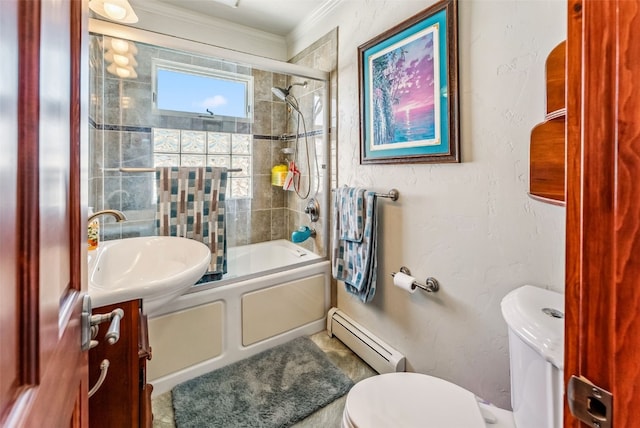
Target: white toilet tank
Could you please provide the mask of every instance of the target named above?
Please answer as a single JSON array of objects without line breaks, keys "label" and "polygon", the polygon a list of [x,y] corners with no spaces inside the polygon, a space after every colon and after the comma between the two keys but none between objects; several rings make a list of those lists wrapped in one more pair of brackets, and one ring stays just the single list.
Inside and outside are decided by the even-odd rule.
[{"label": "white toilet tank", "polygon": [[511,292],[504,297],[501,304],[503,316],[508,325],[509,339],[511,390],[511,401],[517,428],[561,428],[563,412],[564,302],[564,296],[556,292],[529,285],[525,285]]}]

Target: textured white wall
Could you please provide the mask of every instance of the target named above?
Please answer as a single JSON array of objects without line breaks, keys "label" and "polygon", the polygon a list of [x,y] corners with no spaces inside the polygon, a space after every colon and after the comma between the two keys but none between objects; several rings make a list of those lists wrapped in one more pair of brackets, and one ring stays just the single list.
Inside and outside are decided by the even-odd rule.
[{"label": "textured white wall", "polygon": [[[545,109],[544,62],[549,51],[566,37],[566,1],[460,1],[459,8],[460,117],[462,164],[360,166],[359,157],[357,46],[429,6],[429,1],[344,1],[333,13],[296,40],[289,40],[289,55],[298,52],[332,28],[339,27],[338,93],[337,114],[338,138],[338,184],[358,185],[384,192],[393,187],[400,190],[400,201],[380,200],[378,292],[372,303],[364,305],[339,288],[338,307],[408,356],[408,370],[435,375],[454,382],[506,409],[510,406],[507,329],[500,312],[500,300],[511,290],[526,283],[564,291],[564,208],[540,203],[527,197],[529,135],[532,127],[543,120]],[[389,273],[397,270],[404,264],[422,281],[429,275],[439,279],[442,289],[437,295],[409,294],[393,286]]]}]

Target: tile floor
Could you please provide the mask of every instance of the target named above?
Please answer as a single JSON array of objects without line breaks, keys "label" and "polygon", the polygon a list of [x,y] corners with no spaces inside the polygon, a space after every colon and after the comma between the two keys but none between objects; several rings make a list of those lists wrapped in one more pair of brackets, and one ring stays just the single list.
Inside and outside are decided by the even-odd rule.
[{"label": "tile floor", "polygon": [[[342,370],[355,382],[360,381],[377,373],[337,339],[329,337],[326,330],[311,336],[312,340],[323,350],[334,364]],[[315,428],[319,427],[340,428],[343,409],[346,399],[346,394],[293,426],[297,428]],[[152,404],[154,417],[153,428],[174,428],[173,411],[170,391],[153,399]]]}]

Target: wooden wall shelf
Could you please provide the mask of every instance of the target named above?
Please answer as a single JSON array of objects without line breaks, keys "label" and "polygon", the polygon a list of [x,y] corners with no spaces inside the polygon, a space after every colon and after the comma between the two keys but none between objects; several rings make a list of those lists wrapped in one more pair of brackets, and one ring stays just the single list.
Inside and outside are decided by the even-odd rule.
[{"label": "wooden wall shelf", "polygon": [[565,180],[566,116],[566,103],[565,99],[566,77],[566,42],[563,41],[551,51],[546,62],[546,113],[544,122],[535,126],[531,132],[530,145],[530,170],[529,195],[534,199],[557,205],[565,205]]}]

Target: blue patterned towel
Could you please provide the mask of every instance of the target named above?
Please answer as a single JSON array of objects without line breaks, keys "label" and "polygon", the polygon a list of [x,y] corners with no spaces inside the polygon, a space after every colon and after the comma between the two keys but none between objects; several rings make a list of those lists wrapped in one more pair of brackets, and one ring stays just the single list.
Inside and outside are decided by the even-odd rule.
[{"label": "blue patterned towel", "polygon": [[[375,293],[376,287],[377,263],[377,232],[376,201],[375,192],[351,188],[344,187],[335,190],[333,205],[334,214],[333,219],[333,231],[332,272],[335,279],[343,281],[348,292],[357,296],[364,303],[371,301]],[[363,228],[361,239],[349,239],[357,235],[348,229],[352,226],[362,224]],[[357,202],[352,200],[362,194],[364,209],[359,211]]]},{"label": "blue patterned towel", "polygon": [[340,205],[339,210],[335,211],[340,213],[340,220],[337,225],[339,238],[346,241],[361,242],[364,234],[364,219],[365,215],[364,206],[364,200],[365,188],[352,188],[344,187],[338,190],[342,193],[338,202]]},{"label": "blue patterned towel", "polygon": [[227,270],[227,252],[225,210],[225,197],[227,177],[227,168],[201,167],[163,167],[156,170],[157,193],[158,197],[156,219],[157,233],[161,236],[178,236],[197,240],[210,247],[212,255],[209,269],[207,273],[215,275],[209,279],[219,279]]}]

